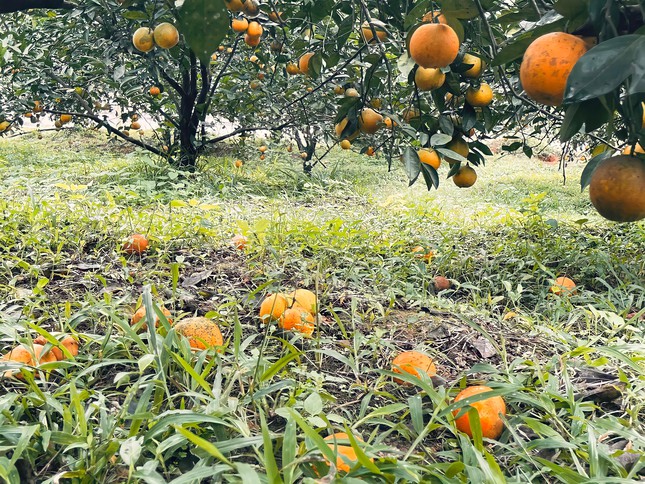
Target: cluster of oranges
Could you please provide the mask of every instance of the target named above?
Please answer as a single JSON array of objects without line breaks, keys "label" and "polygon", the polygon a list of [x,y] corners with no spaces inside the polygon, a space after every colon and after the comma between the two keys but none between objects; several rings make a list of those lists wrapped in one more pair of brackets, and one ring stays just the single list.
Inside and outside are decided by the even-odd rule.
[{"label": "cluster of oranges", "polygon": [[278,326],[287,331],[294,331],[302,334],[308,337],[312,336],[314,330],[318,305],[317,297],[312,291],[305,289],[297,289],[289,294],[278,293],[267,296],[261,303],[259,314],[261,321],[265,324],[272,322],[277,322]]},{"label": "cluster of oranges", "polygon": [[141,27],[136,30],[133,35],[132,40],[134,47],[138,50],[145,53],[149,52],[156,46],[165,49],[170,49],[176,46],[179,41],[179,33],[176,27],[170,23],[165,22],[156,26],[154,30],[148,27]]},{"label": "cluster of oranges", "polygon": [[[57,337],[55,342],[48,341],[44,336],[39,336],[33,340],[32,345],[19,345],[13,348],[0,358],[0,360],[8,362],[21,363],[33,367],[37,367],[42,364],[51,363],[64,360],[71,356],[73,357],[79,354],[79,343],[73,336],[67,335],[62,335]],[[15,377],[22,378],[22,373],[17,369],[9,369],[4,374],[5,378]]]}]

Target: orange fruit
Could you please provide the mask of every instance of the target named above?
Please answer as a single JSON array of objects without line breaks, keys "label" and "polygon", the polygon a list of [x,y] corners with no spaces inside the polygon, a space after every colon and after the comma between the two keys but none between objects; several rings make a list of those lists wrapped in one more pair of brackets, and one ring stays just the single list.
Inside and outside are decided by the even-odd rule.
[{"label": "orange fruit", "polygon": [[[63,346],[74,356],[78,356],[78,341],[72,336],[68,335],[58,342],[58,346]],[[59,347],[53,346],[51,351],[58,361],[66,359],[65,355]],[[44,346],[48,343],[44,336],[39,336],[34,339],[34,343]]]},{"label": "orange fruit", "polygon": [[[335,125],[335,131],[337,136],[340,137],[343,133],[343,132],[349,121],[347,117],[344,117],[339,123]],[[360,134],[359,130],[357,129],[356,131],[352,133],[345,137],[347,140],[352,141]]]},{"label": "orange fruit", "polygon": [[248,23],[248,27],[246,31],[249,36],[256,37],[260,37],[263,33],[263,28],[261,24],[259,22],[255,21],[250,21],[252,22]]},{"label": "orange fruit", "polygon": [[44,108],[42,104],[39,100],[35,100],[37,101],[34,101],[34,106],[33,111],[34,113],[38,113],[42,112]]},{"label": "orange fruit", "polygon": [[343,95],[345,92],[344,88],[342,86],[338,85],[337,84],[334,88],[334,93],[338,95]]},{"label": "orange fruit", "polygon": [[254,90],[258,89],[261,85],[261,83],[257,80],[252,80],[249,84],[250,88]]},{"label": "orange fruit", "polygon": [[[472,403],[468,406],[475,408],[478,414],[483,436],[490,439],[497,439],[501,434],[503,430],[503,421],[499,415],[506,415],[506,406],[503,398],[499,396],[495,396]],[[480,385],[468,387],[463,390],[456,396],[454,401],[457,402],[469,397],[493,390],[487,386]],[[472,432],[468,412],[455,420],[456,428],[472,437]],[[452,410],[455,417],[461,409]]]},{"label": "orange fruit", "polygon": [[295,75],[300,73],[300,71],[297,65],[292,63],[290,63],[286,65],[286,70],[289,75]]},{"label": "orange fruit", "polygon": [[297,289],[290,293],[287,297],[288,301],[293,305],[299,305],[307,311],[311,313],[312,315],[317,313],[318,307],[318,303],[316,295],[312,291],[305,289]]},{"label": "orange fruit", "polygon": [[429,91],[437,89],[442,86],[445,80],[445,74],[438,68],[424,68],[419,66],[416,71],[414,79],[418,89],[422,91]]},{"label": "orange fruit", "polygon": [[[636,144],[633,148],[630,144],[623,149],[622,154],[625,155],[641,154],[645,154],[645,150],[643,148],[640,144],[641,143],[636,143]],[[645,114],[644,117],[645,119]]]},{"label": "orange fruit", "polygon": [[244,6],[244,0],[224,0],[226,7],[229,11],[235,12],[239,12],[243,10]]},{"label": "orange fruit", "polygon": [[258,149],[261,153],[265,153],[268,149],[269,148],[265,145],[263,145],[258,148]]},{"label": "orange fruit", "polygon": [[305,309],[299,306],[295,306],[285,310],[278,322],[278,325],[285,330],[291,330],[302,333],[304,335],[309,337],[313,334],[315,318],[312,314]]},{"label": "orange fruit", "polygon": [[349,150],[351,147],[351,142],[347,139],[345,139],[340,142],[340,147],[344,150]]},{"label": "orange fruit", "polygon": [[60,122],[63,124],[65,124],[72,121],[72,115],[68,114],[64,114],[60,115]]},{"label": "orange fruit", "polygon": [[[336,463],[335,464],[337,469],[342,472],[349,472],[358,460],[355,450],[351,446],[348,435],[343,432],[338,432],[328,436],[324,440],[329,442],[329,446],[337,455]],[[358,436],[354,436],[356,440],[362,442],[362,439]],[[330,465],[329,461],[325,458],[325,462]],[[346,461],[347,460],[351,463],[351,467]]]},{"label": "orange fruit", "polygon": [[[136,311],[131,318],[130,323],[132,327],[141,321],[141,320],[145,320],[146,314],[146,308],[142,305]],[[161,310],[164,315],[170,324],[173,322],[170,311],[167,309],[162,307]],[[155,327],[158,327],[160,321],[158,316],[155,312]],[[144,322],[141,327],[141,330],[146,330],[148,325]]]},{"label": "orange fruit", "polygon": [[158,25],[154,30],[153,34],[154,42],[160,47],[164,49],[170,49],[177,45],[179,41],[179,33],[176,27],[170,23],[165,22]]},{"label": "orange fruit", "polygon": [[421,114],[419,110],[415,107],[408,107],[403,111],[402,116],[405,121],[408,122],[412,121],[414,119],[419,118]]},{"label": "orange fruit", "polygon": [[435,276],[433,281],[435,289],[438,292],[449,289],[453,286],[452,285],[451,281],[447,278],[443,276]]},{"label": "orange fruit", "polygon": [[255,0],[244,0],[243,11],[246,16],[250,18],[254,18],[258,16],[260,12],[259,3]]},{"label": "orange fruit", "polygon": [[578,60],[588,50],[585,42],[576,36],[562,32],[553,32],[541,36],[532,42],[526,50],[520,68],[520,80],[526,94],[533,100],[546,105],[559,106],[562,102],[568,76]]},{"label": "orange fruit", "polygon": [[602,160],[592,174],[589,189],[590,200],[600,215],[610,220],[620,222],[634,222],[645,218],[645,162],[639,158],[622,155]]},{"label": "orange fruit", "polygon": [[142,234],[132,234],[124,243],[122,247],[123,251],[129,254],[140,254],[148,249],[149,243],[148,239]]},{"label": "orange fruit", "polygon": [[309,52],[304,54],[300,57],[298,61],[298,65],[299,71],[303,74],[308,75],[309,73],[309,67],[310,59],[314,56],[314,52]]},{"label": "orange fruit", "polygon": [[436,23],[447,24],[447,21],[445,16],[438,10],[434,10],[436,11],[430,11],[425,14],[422,18],[422,22],[432,22]]},{"label": "orange fruit", "polygon": [[464,77],[473,79],[478,78],[481,74],[485,66],[485,64],[481,58],[477,56],[467,53],[463,55],[462,64],[473,65],[469,69],[461,73]]},{"label": "orange fruit", "polygon": [[350,88],[346,89],[344,94],[345,94],[346,97],[360,97],[360,93],[354,88]]},{"label": "orange fruit", "polygon": [[153,30],[147,27],[141,27],[134,32],[132,39],[133,44],[136,49],[142,52],[148,52],[152,50],[154,46]]},{"label": "orange fruit", "polygon": [[454,61],[459,51],[460,42],[458,37],[454,30],[449,26],[445,24],[435,23],[429,23],[422,25],[416,29],[410,38],[409,47],[410,56],[416,63],[425,68],[437,68],[446,67]]},{"label": "orange fruit", "polygon": [[259,316],[262,322],[266,323],[275,320],[279,320],[290,304],[287,299],[283,294],[277,293],[266,297],[262,302],[260,307]]},{"label": "orange fruit", "polygon": [[385,123],[386,128],[391,130],[397,124],[389,117],[385,117],[383,120],[384,125]]},{"label": "orange fruit", "polygon": [[261,161],[265,159],[267,157],[263,154],[261,154],[259,158]]},{"label": "orange fruit", "polygon": [[575,282],[571,279],[565,276],[561,276],[556,278],[553,286],[550,287],[550,292],[557,295],[571,295],[576,293],[576,286]]},{"label": "orange fruit", "polygon": [[419,245],[412,248],[411,251],[414,255],[415,258],[424,259],[427,261],[430,261],[434,255],[433,251],[427,251],[426,253],[426,249],[422,246]]},{"label": "orange fruit", "polygon": [[388,37],[385,24],[379,20],[373,19],[370,25],[366,20],[361,26],[361,31],[367,43],[374,41],[374,35],[371,27],[373,27],[377,37],[381,42],[385,41]]},{"label": "orange fruit", "polygon": [[268,16],[271,21],[280,23],[282,20],[281,15],[282,17],[283,12],[277,12],[274,10],[270,12]]},{"label": "orange fruit", "polygon": [[[44,352],[44,346],[39,344],[34,343],[32,348],[21,345],[14,348],[0,358],[0,360],[23,363],[30,366],[38,366],[42,363],[48,363],[58,361],[52,351]],[[5,379],[14,376],[21,378],[20,370],[7,370],[4,374]]]},{"label": "orange fruit", "polygon": [[231,240],[231,242],[235,248],[236,248],[240,250],[246,249],[245,248],[248,242],[248,238],[245,236],[240,234],[236,234]]},{"label": "orange fruit", "polygon": [[441,160],[437,152],[432,148],[423,148],[419,150],[418,149],[417,153],[421,162],[431,166],[436,169],[440,167]]},{"label": "orange fruit", "polygon": [[150,96],[156,96],[160,95],[161,92],[159,87],[155,86],[154,86],[149,89]]},{"label": "orange fruit", "polygon": [[364,133],[373,134],[378,130],[383,119],[383,116],[378,113],[370,108],[363,108],[359,114],[358,123],[360,131]]},{"label": "orange fruit", "polygon": [[471,106],[476,107],[483,107],[488,105],[492,102],[493,98],[493,91],[487,83],[481,83],[479,88],[469,87],[466,92],[466,100]]},{"label": "orange fruit", "polygon": [[[455,137],[452,141],[448,143],[445,147],[464,157],[467,157],[469,153],[469,147],[467,143],[460,137]],[[445,158],[447,162],[451,165],[458,162],[459,160],[446,156]]]},{"label": "orange fruit", "polygon": [[231,23],[231,27],[233,31],[240,33],[242,32],[246,32],[249,25],[249,23],[247,19],[242,17],[243,18],[234,18]]},{"label": "orange fruit", "polygon": [[234,162],[234,166],[237,168],[241,168],[243,165],[244,164],[242,160],[239,159]]},{"label": "orange fruit", "polygon": [[139,130],[141,127],[140,123],[136,122],[132,122],[130,126],[132,128],[130,129]]},{"label": "orange fruit", "polygon": [[477,179],[477,175],[475,170],[471,167],[469,165],[461,166],[456,174],[452,177],[453,181],[457,187],[462,188],[468,188],[474,185]]},{"label": "orange fruit", "polygon": [[[405,372],[420,378],[420,372],[424,373],[429,377],[436,376],[436,367],[432,359],[425,354],[417,351],[406,351],[397,355],[392,362],[392,371],[401,374]],[[404,384],[405,382],[397,378],[393,380],[399,384]]]},{"label": "orange fruit", "polygon": [[214,322],[204,317],[192,317],[183,320],[174,326],[176,332],[187,338],[191,347],[195,349],[205,349],[213,347],[223,346],[223,338],[219,326]]},{"label": "orange fruit", "polygon": [[[77,356],[79,352],[79,342],[73,337],[69,335],[60,340],[58,344],[64,346],[73,356]],[[66,357],[59,347],[53,346],[51,349],[52,354],[55,356],[56,360],[61,361],[67,358]],[[44,336],[39,336],[33,340],[33,343],[45,346],[48,342]]]},{"label": "orange fruit", "polygon": [[366,149],[365,154],[368,156],[374,156],[375,154],[375,150],[373,146],[370,146]]},{"label": "orange fruit", "polygon": [[244,37],[244,41],[248,46],[252,47],[256,47],[260,44],[261,38],[260,36],[255,37],[251,36],[247,33]]}]

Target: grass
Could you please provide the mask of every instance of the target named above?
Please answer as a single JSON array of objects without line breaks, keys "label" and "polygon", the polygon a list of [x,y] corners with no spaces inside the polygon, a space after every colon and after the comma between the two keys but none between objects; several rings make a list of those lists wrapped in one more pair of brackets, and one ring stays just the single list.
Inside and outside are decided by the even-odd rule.
[{"label": "grass", "polygon": [[[44,365],[37,373],[23,367],[24,380],[0,379],[0,478],[10,482],[310,482],[322,475],[340,482],[635,482],[645,469],[644,399],[645,226],[611,224],[598,217],[577,184],[582,166],[568,166],[566,185],[556,169],[539,161],[499,156],[478,170],[479,180],[471,190],[460,190],[445,180],[438,191],[427,192],[419,183],[409,189],[400,168],[388,173],[385,161],[338,151],[326,160],[327,168],[307,178],[283,148],[273,144],[264,163],[251,154],[242,170],[233,169],[234,156],[209,156],[196,176],[178,173],[160,162],[89,132],[0,142],[0,353],[41,333],[51,340],[61,332],[76,334],[82,345],[78,358]],[[470,438],[454,428],[452,399],[463,386],[485,382],[506,400],[505,430],[498,440]],[[314,338],[307,339],[258,323],[259,302],[269,293],[298,287],[313,289],[319,295],[320,313]],[[190,315],[205,315],[221,325],[226,349],[194,353],[157,309],[163,303],[175,321]],[[391,361],[400,350],[423,350],[436,360],[439,379],[402,377],[413,385],[403,387],[392,382]],[[326,435],[347,430],[357,457],[349,473],[337,472],[333,450],[322,440]],[[157,331],[135,332],[128,319],[140,302],[162,319]],[[153,248],[142,257],[126,256],[118,247],[133,231],[148,234]],[[549,285],[557,275],[567,275],[578,283],[578,293],[566,298],[549,294]],[[432,282],[435,274],[450,277],[454,287],[437,293]],[[237,232],[250,237],[245,251],[235,250],[228,241]],[[418,244],[435,253],[429,263],[410,252]],[[11,367],[0,361],[0,373]]]}]

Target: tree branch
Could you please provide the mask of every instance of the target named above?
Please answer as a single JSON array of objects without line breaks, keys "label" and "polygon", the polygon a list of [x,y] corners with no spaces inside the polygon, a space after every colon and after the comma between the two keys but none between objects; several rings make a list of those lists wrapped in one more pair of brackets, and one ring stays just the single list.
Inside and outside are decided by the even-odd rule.
[{"label": "tree branch", "polygon": [[0,13],[9,13],[21,11],[25,11],[31,9],[71,9],[75,7],[75,5],[64,0],[14,0],[10,1],[6,1],[0,2]]}]

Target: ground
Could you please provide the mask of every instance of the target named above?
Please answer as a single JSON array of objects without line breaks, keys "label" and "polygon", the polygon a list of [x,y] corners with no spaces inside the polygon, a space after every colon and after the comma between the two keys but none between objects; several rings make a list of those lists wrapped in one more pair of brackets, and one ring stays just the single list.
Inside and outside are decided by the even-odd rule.
[{"label": "ground", "polygon": [[[645,438],[643,425],[645,277],[645,225],[612,223],[600,219],[577,183],[583,164],[569,164],[566,185],[555,164],[512,156],[491,156],[472,189],[464,190],[443,179],[439,190],[428,192],[420,182],[408,189],[402,168],[388,172],[386,160],[337,151],[309,178],[284,146],[267,140],[269,157],[261,162],[253,140],[227,145],[205,158],[198,174],[179,173],[158,160],[90,131],[0,141],[0,354],[40,333],[70,332],[80,338],[81,352],[75,360],[56,363],[50,375],[0,380],[0,476],[11,482],[44,482],[57,476],[81,482],[169,482],[176,478],[255,482],[295,482],[328,470],[315,437],[348,428],[361,435],[376,466],[365,460],[343,480],[456,482],[630,482],[643,475]],[[220,324],[226,341],[225,351],[194,353],[163,323],[157,335],[133,332],[128,322],[147,287],[151,287],[152,300],[169,308],[175,321],[191,315],[207,316]],[[485,382],[500,392],[509,407],[500,441],[473,441],[453,428],[449,404],[461,386]],[[260,324],[257,314],[261,300],[270,292],[288,292],[301,286],[319,295],[320,313],[314,338],[307,339]],[[391,382],[391,359],[409,348],[427,352],[437,363],[437,378],[405,387]],[[138,232],[148,235],[152,248],[142,256],[125,254],[120,248],[127,235]],[[579,285],[571,297],[548,292],[554,279],[564,274]],[[435,275],[450,277],[453,288],[437,292],[432,282]],[[237,250],[229,240],[239,232],[250,238],[245,250]],[[435,255],[427,262],[410,250],[420,245]],[[232,165],[237,157],[246,160],[241,170]]]}]

